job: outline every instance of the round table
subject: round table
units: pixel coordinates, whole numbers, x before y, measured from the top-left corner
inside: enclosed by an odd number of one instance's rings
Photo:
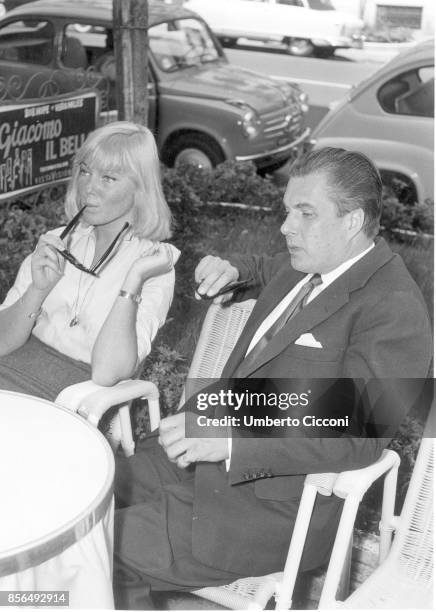
[[[112,579],[113,528],[113,494],[114,460],[110,447],[100,432],[80,417],[50,402],[30,396],[0,390],[0,591],[67,591],[69,595],[69,606],[73,608],[113,608]]]

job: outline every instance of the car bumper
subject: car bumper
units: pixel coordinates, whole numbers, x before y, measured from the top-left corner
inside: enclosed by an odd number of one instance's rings
[[[254,161],[258,166],[268,165],[272,162],[278,161],[289,158],[293,153],[297,153],[299,149],[310,135],[311,130],[308,126],[297,139],[273,150],[256,154],[246,155],[235,155],[235,161]]]

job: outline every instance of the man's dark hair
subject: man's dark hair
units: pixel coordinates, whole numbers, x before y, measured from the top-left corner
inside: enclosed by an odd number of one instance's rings
[[[291,166],[289,178],[302,177],[312,174],[325,174],[328,182],[329,197],[336,203],[339,216],[343,216],[349,212],[358,208],[362,208],[364,215],[364,224],[362,229],[367,236],[374,237],[378,234],[382,207],[382,184],[379,172],[370,159],[362,153],[331,147],[325,147],[308,153],[298,158]]]

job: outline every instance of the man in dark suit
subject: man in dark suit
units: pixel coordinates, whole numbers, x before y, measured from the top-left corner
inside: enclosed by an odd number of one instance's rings
[[[351,379],[377,383],[367,392],[374,406],[384,405],[383,393],[396,393],[396,384],[380,382],[392,379],[427,377],[432,349],[429,319],[421,293],[401,261],[377,235],[381,210],[381,180],[373,164],[361,154],[330,148],[310,153],[293,165],[285,197],[285,218],[281,228],[289,252],[272,257],[245,256],[225,260],[209,256],[200,261],[195,273],[199,293],[213,295],[232,281],[251,279],[251,292],[258,295],[257,303],[223,372],[223,377],[307,379]],[[306,474],[360,468],[377,459],[389,440],[384,437],[361,437],[317,438],[305,436],[251,439],[244,436],[205,438],[185,438],[185,421],[193,418],[189,412],[182,412],[162,420],[158,442],[151,438],[138,448],[135,457],[118,462],[116,493],[120,504],[115,523],[115,595],[118,608],[145,609],[149,604],[147,585],[156,590],[191,590],[209,585],[224,584],[244,576],[265,574],[282,569]],[[311,569],[327,561],[341,508],[337,499],[326,497],[317,502],[302,560],[302,569]],[[400,416],[403,397],[397,395]]]

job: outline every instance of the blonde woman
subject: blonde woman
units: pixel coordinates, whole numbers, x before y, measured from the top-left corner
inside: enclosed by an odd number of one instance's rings
[[[153,136],[147,128],[130,122],[120,121],[101,127],[90,134],[76,155],[65,204],[69,224],[41,236],[35,249],[22,263],[15,282],[0,308],[0,388],[29,393],[52,400],[65,386],[91,378],[97,383],[109,386],[132,375],[150,350],[152,341],[165,319],[172,300],[175,277],[173,267],[180,254],[175,247],[163,241],[170,237],[171,214],[164,198],[160,181],[158,154]]]

